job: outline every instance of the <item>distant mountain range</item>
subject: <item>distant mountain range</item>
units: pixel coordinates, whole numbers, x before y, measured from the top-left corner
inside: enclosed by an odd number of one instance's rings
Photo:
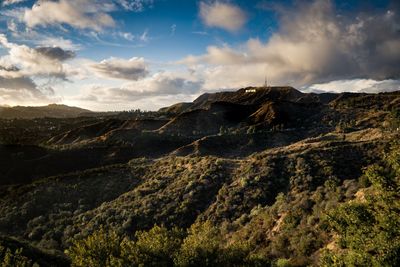
[[[55,104],[51,104],[46,106],[20,106],[8,107],[6,106],[0,107],[0,118],[7,119],[15,119],[17,118],[22,119],[45,118],[43,117],[54,118],[66,118],[77,117],[85,115],[89,115],[94,112],[89,110],[76,107],[72,107],[65,105]]]

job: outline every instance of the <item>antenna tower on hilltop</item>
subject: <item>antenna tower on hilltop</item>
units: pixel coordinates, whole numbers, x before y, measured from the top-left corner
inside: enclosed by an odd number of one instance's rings
[[[268,87],[267,72],[267,66],[265,66],[265,76],[264,87],[268,88],[266,87]]]
[[[268,87],[267,79],[267,75],[265,73],[265,78],[264,87]]]

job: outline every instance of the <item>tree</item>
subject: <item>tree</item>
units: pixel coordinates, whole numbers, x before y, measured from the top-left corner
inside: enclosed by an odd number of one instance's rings
[[[13,252],[10,249],[0,245],[0,267],[11,267],[9,266],[18,267],[29,267],[33,266],[33,264],[31,260],[26,257],[22,255],[22,248],[18,249]]]
[[[179,250],[183,237],[183,231],[177,228],[174,228],[170,230],[162,226],[162,227],[156,225],[150,231],[139,231],[135,233],[136,242],[130,242],[125,240],[122,245],[122,258],[128,259],[127,261],[135,264],[135,266],[173,266],[173,255]]]
[[[321,258],[321,265],[326,266],[400,266],[400,260],[400,180],[400,150],[396,145],[390,154],[385,156],[383,165],[372,165],[365,172],[365,176],[370,181],[371,186],[363,191],[364,195],[362,200],[358,199],[342,204],[339,208],[332,211],[328,214],[328,223],[335,233],[339,236],[338,240],[339,250],[335,251],[326,251]]]
[[[82,240],[75,241],[71,247],[65,253],[70,257],[72,262],[72,266],[80,267],[113,266],[123,266],[122,258],[121,256],[122,252],[121,245],[123,238],[114,231],[106,231],[103,227],[90,235],[86,238]]]
[[[175,257],[175,265],[184,267],[195,266],[254,266],[258,259],[250,259],[249,256],[250,249],[246,242],[241,243],[235,242],[228,244],[225,243],[222,237],[220,230],[214,226],[208,221],[204,222],[198,222],[192,225],[188,230],[188,235],[184,240],[182,245]]]
[[[180,250],[176,255],[175,261],[176,265],[181,266],[218,266],[218,260],[220,253],[220,247],[221,237],[217,228],[213,227],[209,221],[202,223],[194,223],[188,231],[188,236],[184,240],[182,246]]]

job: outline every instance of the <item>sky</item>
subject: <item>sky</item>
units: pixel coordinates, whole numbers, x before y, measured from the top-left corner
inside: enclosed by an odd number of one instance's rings
[[[0,0],[0,106],[30,105],[34,106],[55,103],[77,106],[97,111],[110,111],[135,109],[154,110],[179,102],[190,102],[203,93],[237,89],[249,86],[262,86],[267,75],[268,85],[292,86],[304,92],[367,92],[371,93],[400,90],[400,5],[398,0],[279,0],[36,0]]]

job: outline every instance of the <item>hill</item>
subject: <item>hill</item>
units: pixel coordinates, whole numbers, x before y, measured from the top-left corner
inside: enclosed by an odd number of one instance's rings
[[[88,110],[80,108],[74,107],[70,107],[65,105],[53,104],[45,106],[23,107],[25,106],[5,107],[0,107],[0,118],[5,119],[28,119],[48,117],[49,118],[65,118],[76,117],[84,115],[90,115],[92,112]]]
[[[395,266],[399,264],[400,233],[399,158],[400,93],[362,94],[307,94],[290,87],[249,87],[233,92],[206,93],[190,103],[173,105],[157,112],[134,111],[110,116],[0,121],[0,132],[4,136],[0,150],[0,232],[8,242],[0,243],[0,255],[9,248],[8,257],[51,266],[53,260],[77,266],[249,266]],[[19,253],[15,247],[20,247],[28,253]]]

